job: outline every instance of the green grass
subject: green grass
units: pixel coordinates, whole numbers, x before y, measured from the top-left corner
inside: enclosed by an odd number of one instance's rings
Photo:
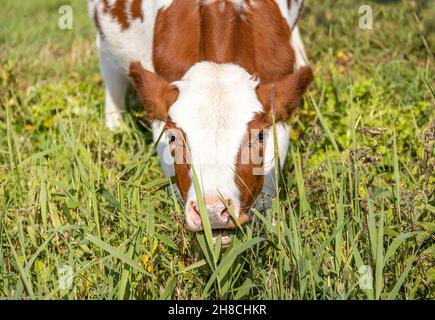
[[[163,178],[152,144],[150,133],[137,111],[127,115],[128,128],[121,133],[111,133],[104,127],[103,92],[94,45],[94,30],[87,16],[85,1],[74,1],[74,30],[60,30],[57,26],[58,8],[69,1],[45,0],[4,0],[0,17],[0,298],[71,299],[223,299],[434,299],[435,249],[434,142],[435,138],[434,95],[434,8],[429,8],[429,1],[372,1],[375,29],[365,31],[358,28],[358,6],[356,1],[307,1],[301,27],[310,58],[316,70],[316,79],[303,105],[292,119],[292,143],[279,188],[279,196],[267,212],[253,212],[253,222],[239,230],[231,247],[225,251],[211,244],[208,234],[196,237],[184,231],[182,205],[165,191],[170,182]],[[72,268],[74,280],[71,290],[59,286],[60,271],[65,264]],[[360,272],[368,266],[372,269],[373,289],[360,288]],[[129,94],[129,104],[133,110],[139,110],[134,95]]]

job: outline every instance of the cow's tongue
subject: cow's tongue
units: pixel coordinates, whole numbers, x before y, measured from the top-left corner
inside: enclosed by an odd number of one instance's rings
[[[228,247],[231,242],[231,236],[228,231],[227,229],[219,229],[215,230],[212,230],[213,242],[214,243],[216,242],[219,235],[221,236],[221,244],[223,248]]]

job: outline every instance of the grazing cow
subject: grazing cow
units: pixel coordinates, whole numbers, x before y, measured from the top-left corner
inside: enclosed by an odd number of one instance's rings
[[[257,206],[274,195],[275,185],[275,153],[279,156],[278,162],[282,167],[288,150],[289,136],[288,120],[313,79],[311,68],[307,66],[306,54],[296,24],[303,1],[299,0],[89,0],[89,10],[97,28],[97,45],[100,55],[101,71],[105,86],[106,123],[112,129],[120,126],[124,109],[124,100],[129,77],[136,89],[152,127],[163,171],[166,176],[175,176],[178,192],[185,202],[185,217],[187,228],[192,231],[201,231],[202,227],[193,177],[198,177],[214,236],[221,234],[223,246],[232,241],[227,231],[237,224],[230,215],[231,211],[242,225],[249,220],[247,212],[255,202]],[[271,127],[275,123],[278,152],[274,152],[274,136]]]

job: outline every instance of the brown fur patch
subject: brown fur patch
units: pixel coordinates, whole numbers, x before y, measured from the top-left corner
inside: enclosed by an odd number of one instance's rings
[[[142,0],[133,0],[131,6],[131,16],[133,20],[136,19],[140,19],[142,22],[144,18],[142,11]]]
[[[168,117],[168,108],[174,103],[178,97],[179,93],[178,89],[174,86],[155,73],[145,70],[139,62],[132,62],[129,69],[129,75],[132,80],[149,120],[160,120],[166,122]]]
[[[117,21],[120,25],[122,30],[124,30],[128,28],[130,24],[129,23],[127,14],[126,9],[126,1],[128,0],[116,0],[116,2],[111,6],[108,1],[109,0],[102,0],[104,14],[110,14],[112,18],[116,19]]]
[[[240,29],[241,37],[236,62],[247,69],[249,73],[257,74],[262,82],[270,82],[280,80],[293,71],[295,60],[294,52],[290,45],[290,41],[291,31],[278,6],[275,0],[270,0],[256,1],[248,0],[245,2],[249,5],[249,9],[244,12]]]
[[[156,19],[153,49],[153,60],[156,72],[165,79],[170,82],[180,79],[193,64],[201,60],[200,43],[200,27],[201,23],[200,18],[199,2],[196,0],[174,0],[170,6],[164,10],[160,10]]]
[[[123,31],[130,27],[130,22],[128,18],[128,9],[130,9],[131,19],[139,19],[143,22],[142,5],[142,0],[133,0],[130,8],[127,8],[128,0],[116,0],[112,7],[107,0],[102,0],[103,8],[103,12],[106,14],[110,14],[113,19],[116,19],[120,26]]]
[[[295,60],[294,52],[290,45],[291,31],[278,6],[274,0],[265,0],[253,2],[248,0],[249,9],[240,13],[230,1],[223,0],[201,5],[198,0],[174,0],[169,7],[159,12],[156,20],[153,55],[156,72],[169,81],[179,80],[194,63],[204,60],[220,63],[229,62],[237,63],[246,69],[249,73],[257,75],[263,83],[280,80],[293,71]]]
[[[104,13],[109,13],[110,11],[110,5],[108,1],[109,0],[102,0],[103,5],[103,9]]]
[[[227,63],[235,61],[236,49],[240,19],[238,13],[233,3],[224,0],[222,1],[218,1],[202,7],[201,13],[202,19],[201,31],[202,35],[201,41],[204,54],[204,59],[210,61],[218,63]]]
[[[267,114],[274,113],[277,121],[287,121],[300,102],[305,92],[313,80],[313,72],[310,66],[306,66],[301,68],[294,73],[289,75],[282,80],[267,84],[260,84],[257,88],[257,95]]]
[[[264,176],[262,173],[265,142],[257,141],[254,135],[267,129],[269,125],[267,118],[267,115],[262,113],[255,116],[253,120],[248,123],[247,132],[244,141],[241,146],[237,156],[236,169],[236,185],[240,192],[241,212],[245,212],[249,209],[256,198],[262,190],[264,182]],[[249,161],[247,161],[245,152],[249,152]],[[257,156],[261,157],[258,159],[253,159],[253,156]]]
[[[165,130],[178,130],[179,134],[178,140],[177,146],[170,146],[172,155],[175,156],[174,161],[174,165],[176,181],[180,194],[185,201],[187,200],[188,192],[191,185],[191,181],[189,173],[190,171],[190,167],[188,153],[187,143],[186,139],[186,135],[182,129],[178,128],[174,122],[169,118],[166,124]],[[175,154],[175,148],[178,148],[177,153],[182,155],[179,159]]]

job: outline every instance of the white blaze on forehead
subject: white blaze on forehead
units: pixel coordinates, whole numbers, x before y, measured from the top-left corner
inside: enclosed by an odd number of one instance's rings
[[[217,64],[210,62],[201,62],[194,65],[181,80],[173,83],[179,88],[180,94],[176,102],[169,110],[169,115],[176,125],[185,132],[189,148],[192,166],[194,167],[206,194],[215,195],[221,194],[226,197],[230,197],[237,202],[239,193],[235,181],[235,164],[241,141],[247,129],[248,122],[252,120],[255,114],[264,110],[257,97],[255,89],[258,84],[247,71],[235,64]],[[193,183],[189,192],[189,197],[195,196]]]

